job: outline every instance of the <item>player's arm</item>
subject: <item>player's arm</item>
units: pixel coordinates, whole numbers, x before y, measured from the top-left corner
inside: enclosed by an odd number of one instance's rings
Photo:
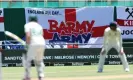
[[[106,28],[104,32],[104,36],[103,39],[104,37],[104,41],[103,48],[105,48],[107,44],[107,42],[108,32]]]
[[[30,35],[30,28],[29,27],[25,25],[24,28],[25,26],[25,30],[26,40],[26,44],[29,45],[30,43],[31,36]]]
[[[29,46],[30,42],[30,32],[26,32],[26,42]]]
[[[107,38],[108,34],[107,33],[107,29],[105,29],[103,39],[103,47],[100,53],[100,54],[104,54],[105,53],[105,49],[107,44]]]
[[[123,42],[121,34],[121,30],[119,29],[118,28],[119,33],[119,37],[118,35],[120,44],[121,52],[123,52]]]

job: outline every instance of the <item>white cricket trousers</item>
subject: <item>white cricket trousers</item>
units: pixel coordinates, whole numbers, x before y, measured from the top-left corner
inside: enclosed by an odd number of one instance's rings
[[[23,62],[25,69],[25,73],[24,77],[29,77],[30,79],[30,75],[31,63],[32,59],[33,60],[37,70],[38,76],[39,77],[44,77],[44,65],[43,60],[45,48],[44,45],[30,45],[29,47],[26,55],[23,55],[23,59],[24,57]]]
[[[120,52],[121,48],[119,45],[120,44],[111,44],[107,45],[104,49],[103,47],[102,50],[100,54],[100,57],[98,65],[98,71],[99,69],[103,69],[103,68],[105,61],[106,55],[108,54],[109,50],[113,48],[117,50],[115,51],[117,51],[121,61],[122,61],[122,62],[124,69],[128,68],[129,69],[128,63],[127,60],[125,53],[121,54]]]

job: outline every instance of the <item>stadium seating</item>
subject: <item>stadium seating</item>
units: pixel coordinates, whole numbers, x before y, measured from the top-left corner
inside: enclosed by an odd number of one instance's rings
[[[131,0],[126,1],[128,0],[16,0],[18,1],[11,0],[11,2],[7,1],[3,1],[1,0],[0,3],[0,7],[3,8],[16,8],[31,7],[51,7],[49,8],[54,7],[61,7],[59,8],[66,7],[77,7],[92,6],[133,6],[132,3],[133,5],[133,1]]]

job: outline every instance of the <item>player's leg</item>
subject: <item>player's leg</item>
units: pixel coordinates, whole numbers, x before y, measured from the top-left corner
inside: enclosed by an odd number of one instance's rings
[[[30,75],[31,66],[31,62],[33,58],[32,54],[33,55],[34,55],[33,52],[34,52],[34,48],[30,47],[29,48],[27,52],[27,54],[23,54],[23,64],[25,72],[24,73],[24,79],[22,80],[30,80],[31,76]]]
[[[124,70],[127,72],[129,71],[129,67],[128,63],[125,53],[126,52],[122,52],[121,54],[121,47],[120,49],[119,45],[116,45],[115,49],[116,49],[119,54],[120,59],[122,62]]]
[[[100,53],[99,61],[98,66],[98,72],[102,72],[103,71],[103,67],[104,65],[107,52],[106,51],[103,47]]]
[[[43,60],[45,48],[44,49],[44,44],[43,46],[37,47],[37,50],[34,62],[35,62],[36,67],[38,75],[39,80],[42,80],[44,77],[44,64]]]
[[[100,56],[98,66],[98,72],[103,72],[103,69],[105,61],[106,56],[108,52],[111,48],[111,46],[107,46],[106,48],[102,48],[101,53],[100,51]]]
[[[35,59],[34,63],[35,62],[36,67],[39,80],[42,80],[44,77],[44,65],[43,60],[41,61],[36,61]]]
[[[23,80],[31,80],[30,72],[31,68],[31,60],[27,60],[26,63],[25,69],[24,78]]]

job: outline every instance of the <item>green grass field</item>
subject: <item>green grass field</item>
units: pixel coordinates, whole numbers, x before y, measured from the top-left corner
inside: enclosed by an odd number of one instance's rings
[[[44,71],[45,71],[45,77],[46,79],[44,80],[133,80],[133,65],[130,65],[130,72],[126,72],[123,70],[123,66],[121,65],[105,65],[104,68],[104,72],[102,73],[97,73],[97,65],[92,65],[94,66],[89,65],[91,66],[58,66],[46,67]],[[2,73],[3,79],[4,80],[21,80],[22,76],[23,78],[23,74],[24,70],[23,67],[3,67],[2,69],[3,75]],[[36,75],[36,70],[33,66],[32,69],[31,74],[33,79],[31,80],[38,80],[34,78],[38,77]]]

